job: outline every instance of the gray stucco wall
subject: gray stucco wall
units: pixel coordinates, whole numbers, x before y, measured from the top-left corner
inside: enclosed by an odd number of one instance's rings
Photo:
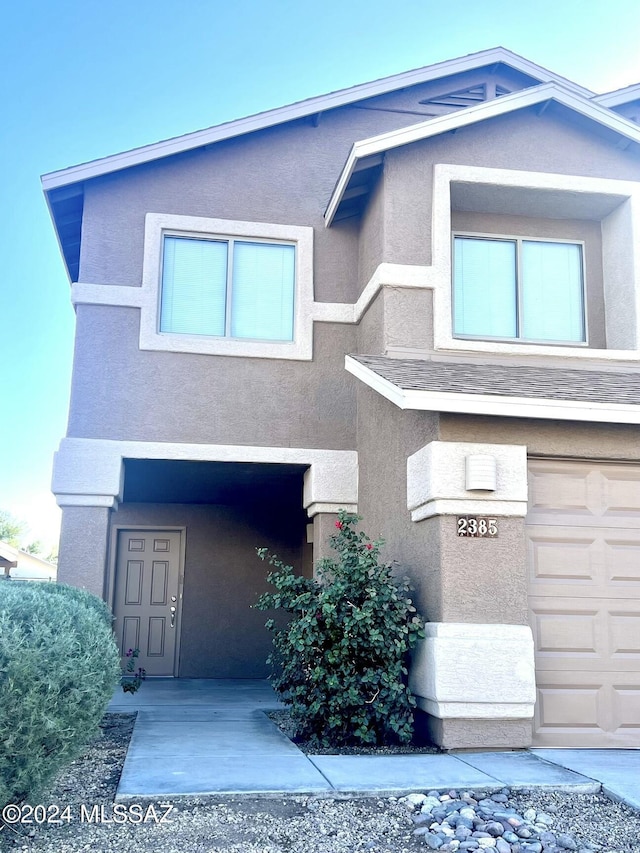
[[[632,425],[612,424],[594,424],[564,421],[484,417],[468,415],[441,414],[440,419],[440,438],[444,441],[469,441],[526,445],[530,456],[548,456],[602,460],[640,460],[640,427]]]
[[[317,324],[314,333],[315,359],[311,362],[243,358],[142,351],[138,349],[139,315],[138,309],[96,306],[78,306],[76,344],[68,435],[81,437],[137,440],[351,449],[355,444],[355,396],[344,367],[344,355],[356,348],[356,328],[350,325]]]
[[[219,505],[149,504],[123,504],[111,517],[111,525],[186,526],[186,542],[179,673],[180,677],[225,678],[262,678],[269,674],[265,659],[271,650],[271,636],[263,625],[270,614],[252,608],[259,594],[270,588],[265,579],[270,566],[256,557],[255,547],[267,547],[306,576],[311,576],[311,546],[306,544],[305,525],[292,525],[290,515],[274,507],[243,508]]]
[[[148,211],[314,226],[314,284],[316,300],[353,302],[379,262],[430,264],[431,199],[433,163],[442,162],[626,178],[638,176],[637,159],[553,106],[541,116],[527,110],[386,153],[384,171],[363,218],[343,221],[326,230],[322,216],[352,141],[415,122],[408,100],[421,109],[419,98],[445,85],[407,91],[327,113],[317,124],[302,120],[88,182],[85,195],[81,280],[100,284],[141,285],[144,217]],[[313,362],[217,357],[179,353],[138,351],[138,309],[79,306],[69,434],[74,436],[195,442],[285,445],[342,449],[355,448],[355,394],[343,370],[343,357],[368,341],[365,351],[381,351],[390,347],[428,350],[431,345],[431,294],[389,290],[363,321],[361,332],[349,325],[315,323]],[[589,310],[593,346],[603,344],[601,274],[598,265],[597,223],[562,223],[562,232],[589,233]],[[476,214],[460,214],[458,221],[482,226]],[[493,217],[486,227],[516,227]],[[383,315],[385,324],[383,336],[374,328]],[[485,77],[471,74],[469,84]]]
[[[386,543],[383,554],[385,559],[397,561],[399,574],[410,576],[414,589],[414,600],[422,615],[431,621],[440,620],[441,577],[439,570],[439,556],[437,536],[428,535],[426,526],[413,523],[406,507],[406,457],[437,437],[437,416],[429,413],[403,412],[365,385],[359,385],[358,392],[359,503],[358,510],[362,518],[362,526],[371,538],[383,537]]]
[[[386,558],[399,561],[399,572],[409,575],[415,588],[415,601],[421,613],[430,621],[512,624],[527,624],[527,616],[524,523],[523,518],[504,518],[500,520],[500,536],[496,539],[461,539],[456,535],[455,516],[440,516],[417,522],[412,521],[407,505],[406,464],[408,456],[433,440],[444,440],[439,421],[442,416],[424,412],[403,411],[364,386],[358,393],[358,441],[360,465],[360,490],[359,511],[363,518],[363,525],[370,535],[382,535],[386,541]],[[457,440],[479,441],[471,427]]]

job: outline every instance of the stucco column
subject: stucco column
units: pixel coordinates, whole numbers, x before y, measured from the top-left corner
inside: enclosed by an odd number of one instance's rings
[[[101,597],[105,598],[105,581],[109,528],[110,508],[103,506],[63,506],[62,521],[58,565],[58,581],[64,583],[84,588]]]
[[[337,513],[324,512],[316,514],[313,518],[313,555],[314,577],[316,574],[317,561],[324,558],[330,557],[334,557],[335,553],[332,549],[329,541],[330,537],[336,533],[336,529],[335,524],[338,518]]]
[[[328,539],[336,532],[335,524],[339,510],[357,512],[358,472],[357,462],[355,458],[350,466],[314,463],[305,473],[304,480],[303,502],[308,515],[313,521],[313,554],[314,576],[316,571],[316,564],[319,559],[332,556],[332,550]]]
[[[530,744],[535,692],[533,637],[527,622],[526,548],[524,519],[527,509],[527,459],[525,446],[433,441],[407,459],[407,507],[414,523],[426,526],[425,536],[437,544],[434,549],[439,577],[439,601],[434,610],[440,614],[440,621],[427,624],[426,637],[414,654],[409,684],[426,716],[426,727],[431,738],[444,748],[521,747]]]

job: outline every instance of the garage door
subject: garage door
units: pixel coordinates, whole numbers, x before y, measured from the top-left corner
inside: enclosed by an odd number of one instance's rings
[[[534,722],[534,745],[541,747],[640,747],[640,465],[535,460],[530,462],[530,488],[527,530],[529,557],[529,609],[536,650],[537,701]]]

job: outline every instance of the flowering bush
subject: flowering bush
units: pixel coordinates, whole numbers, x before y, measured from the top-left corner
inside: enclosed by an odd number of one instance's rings
[[[127,662],[124,673],[121,678],[121,685],[124,692],[128,692],[133,694],[137,692],[146,676],[146,672],[144,668],[140,667],[136,670],[136,662],[141,650],[137,649],[129,649],[126,653]]]
[[[336,522],[336,534],[330,539],[338,558],[319,561],[317,580],[301,577],[265,549],[258,549],[258,555],[276,568],[267,578],[277,591],[263,594],[256,605],[261,609],[278,609],[290,614],[290,620],[283,628],[270,618],[266,624],[273,633],[274,652],[268,658],[273,667],[272,682],[284,702],[289,705],[298,736],[318,746],[335,746],[358,744],[406,743],[412,739],[415,702],[406,685],[406,661],[408,652],[424,634],[423,623],[410,599],[408,579],[394,580],[391,565],[379,561],[382,540],[372,542],[363,532],[356,530],[358,516],[341,511]]]

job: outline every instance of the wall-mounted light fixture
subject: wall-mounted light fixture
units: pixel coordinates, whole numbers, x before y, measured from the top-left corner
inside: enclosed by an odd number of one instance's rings
[[[479,490],[486,491],[495,491],[497,487],[497,470],[496,459],[494,456],[486,454],[474,454],[465,456],[465,486],[466,490],[471,491]]]

